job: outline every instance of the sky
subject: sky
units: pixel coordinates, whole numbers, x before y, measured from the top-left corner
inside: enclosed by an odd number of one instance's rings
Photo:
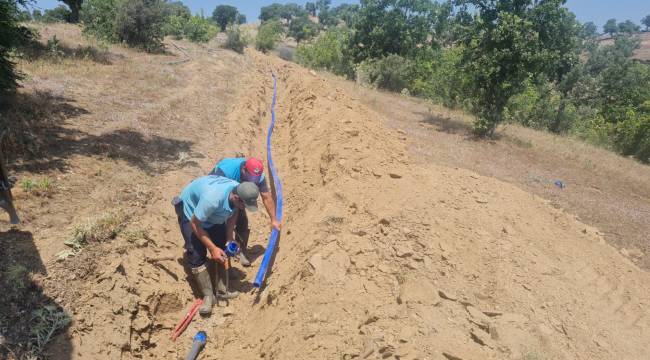
[[[638,24],[643,17],[650,14],[650,0],[568,0],[567,5],[569,9],[575,13],[578,19],[582,22],[593,21],[597,26],[602,26],[608,19],[613,18],[617,19],[618,21],[631,20]],[[183,2],[191,8],[194,13],[200,13],[201,9],[207,17],[209,16],[217,5],[223,4],[232,5],[238,8],[240,12],[246,15],[248,22],[253,22],[257,20],[259,13],[261,7],[276,2],[283,3],[292,2],[303,4],[307,1],[294,0],[290,1],[266,0],[253,1],[249,0],[237,1],[183,0]],[[35,0],[35,8],[46,9],[55,7],[61,3],[56,0]],[[331,5],[335,6],[342,3],[358,3],[358,1],[353,1],[333,0]]]

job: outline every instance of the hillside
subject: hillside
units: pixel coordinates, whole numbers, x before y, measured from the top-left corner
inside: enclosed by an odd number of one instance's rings
[[[463,115],[409,98],[362,89],[351,83],[250,50],[241,56],[218,47],[218,42],[202,46],[168,41],[169,54],[147,55],[116,46],[106,49],[101,61],[72,54],[57,59],[39,58],[20,63],[30,78],[9,115],[17,118],[27,108],[36,108],[42,158],[19,157],[9,165],[17,180],[50,178],[52,190],[42,193],[16,188],[16,202],[25,223],[11,230],[5,218],[0,219],[3,273],[19,264],[30,270],[27,301],[19,305],[0,301],[4,338],[10,343],[29,335],[25,314],[45,303],[72,314],[71,325],[45,349],[53,359],[183,358],[196,330],[206,330],[209,340],[201,359],[634,359],[647,357],[647,339],[650,334],[650,282],[645,255],[624,257],[617,247],[630,245],[611,235],[624,220],[634,225],[624,233],[637,236],[631,244],[641,249],[650,225],[641,217],[649,205],[648,168],[633,161],[568,140],[511,126],[493,143],[466,139]],[[284,183],[285,220],[276,260],[266,287],[255,293],[251,283],[260,259],[250,268],[235,267],[234,288],[247,293],[217,308],[211,319],[197,318],[177,342],[170,341],[170,332],[194,300],[183,264],[182,241],[170,199],[194,177],[207,173],[217,159],[241,151],[262,157],[272,91],[271,72],[278,74],[277,128],[273,141],[275,161]],[[74,227],[106,214],[120,228],[113,236],[92,240],[76,255],[57,261]],[[56,34],[67,49],[89,45],[74,26],[56,25],[40,29],[44,40]],[[259,256],[269,233],[264,213],[253,216],[252,251]],[[598,211],[597,194],[581,189],[589,177],[604,201],[621,211]],[[568,183],[564,190],[554,188],[555,177]],[[21,325],[6,331],[5,320]]]

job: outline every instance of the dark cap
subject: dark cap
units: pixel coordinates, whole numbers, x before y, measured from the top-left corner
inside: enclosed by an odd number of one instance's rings
[[[258,208],[257,203],[257,199],[259,195],[259,189],[257,185],[251,182],[241,182],[236,188],[236,194],[244,201],[246,209],[252,212],[256,212]]]

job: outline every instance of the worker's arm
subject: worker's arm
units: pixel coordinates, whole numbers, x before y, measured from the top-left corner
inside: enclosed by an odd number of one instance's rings
[[[261,192],[262,201],[269,216],[271,221],[271,227],[280,230],[281,225],[279,221],[277,220],[276,215],[276,209],[275,202],[270,192]]]
[[[224,251],[217,247],[212,241],[209,236],[207,232],[203,229],[201,221],[196,218],[196,216],[192,216],[191,223],[192,230],[199,239],[203,245],[207,248],[211,255],[211,258],[216,261],[222,263],[225,261],[226,257]]]
[[[236,225],[240,210],[236,210],[231,217],[227,219],[226,224],[226,243],[227,243],[234,240],[234,233],[235,225]]]

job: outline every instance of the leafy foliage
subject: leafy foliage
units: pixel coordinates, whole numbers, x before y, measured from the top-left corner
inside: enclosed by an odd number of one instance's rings
[[[308,40],[314,37],[318,34],[318,26],[307,17],[303,16],[293,20],[289,27],[289,35],[291,36],[299,43],[302,41]]]
[[[48,23],[66,22],[70,22],[71,18],[71,12],[65,5],[60,5],[53,9],[49,9],[45,10],[44,14],[41,19],[41,21]]]
[[[326,70],[349,78],[353,78],[355,74],[354,65],[347,47],[351,35],[349,30],[335,28],[327,31],[320,36],[312,44],[300,44],[297,49],[296,54],[297,61],[305,66],[320,70]]]
[[[27,1],[21,0],[17,1],[13,0],[0,0],[0,94],[14,90],[22,76],[15,68],[15,64],[13,60],[13,50],[28,43],[33,38],[33,33],[27,28],[19,23],[20,7],[25,5]]]
[[[256,48],[262,52],[266,52],[274,49],[279,41],[283,32],[282,26],[279,21],[275,20],[271,20],[262,24],[259,28],[255,43]]]
[[[183,27],[183,34],[185,38],[193,42],[207,42],[215,36],[218,32],[218,28],[212,24],[209,20],[202,17],[198,15],[195,15],[188,19],[185,23]]]
[[[227,31],[227,38],[224,47],[232,50],[239,53],[243,53],[245,48],[249,44],[250,40],[248,36],[240,27],[236,26],[231,26]]]
[[[436,46],[428,39],[429,31],[433,26],[434,12],[436,6],[429,1],[423,0],[412,1],[392,0],[365,0],[362,4],[353,26],[354,31],[351,40],[354,45],[351,49],[354,55],[355,62],[360,62],[369,58],[380,58],[390,54],[394,54],[402,56],[410,56],[423,47]]]
[[[627,20],[618,24],[618,32],[621,33],[627,33],[629,34],[640,31],[640,26],[636,24],[632,21],[631,20]]]
[[[400,92],[405,89],[408,89],[412,81],[412,63],[407,59],[395,54],[391,54],[379,59],[368,59],[360,63],[357,68],[357,81],[363,85]]]
[[[220,27],[222,32],[226,30],[227,26],[237,23],[239,14],[237,8],[233,6],[227,5],[218,5],[213,12],[212,18]]]
[[[618,28],[616,19],[613,18],[608,20],[607,21],[603,27],[604,33],[612,35],[618,32]]]
[[[173,16],[180,17],[185,19],[189,19],[192,15],[191,10],[184,4],[180,1],[173,1],[164,3],[164,13],[165,17],[169,17]]]
[[[109,42],[124,42],[130,46],[140,48],[151,52],[160,51],[163,47],[162,41],[165,34],[165,4],[160,0],[133,0],[129,1],[113,0],[87,0],[82,4],[81,17],[84,26],[83,31],[87,34]]]
[[[118,38],[133,47],[141,48],[147,51],[153,52],[161,50],[163,47],[162,41],[164,36],[163,27],[165,19],[164,14],[163,4],[161,0],[131,0],[121,2],[119,6],[115,22],[115,32]]]

